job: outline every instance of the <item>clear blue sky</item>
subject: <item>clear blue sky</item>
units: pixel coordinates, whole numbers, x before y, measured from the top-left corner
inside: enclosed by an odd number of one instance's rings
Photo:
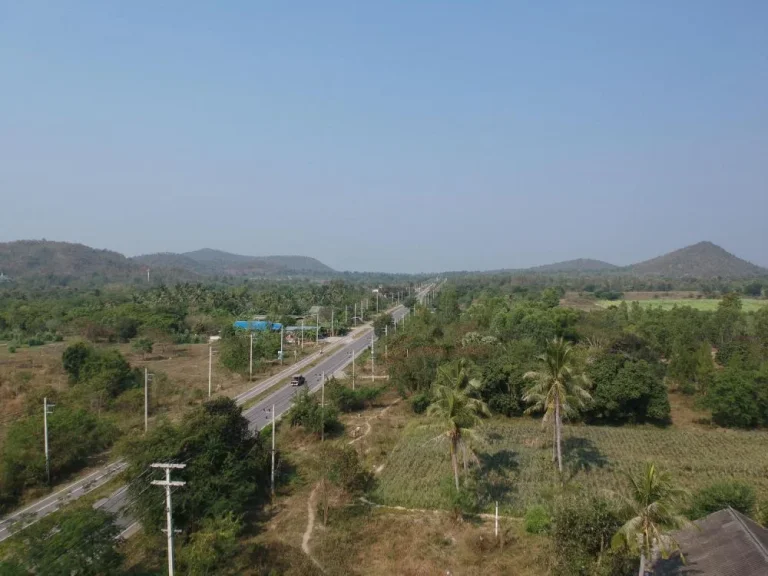
[[[585,256],[626,264],[706,239],[756,263],[768,266],[768,1],[482,2],[455,1],[97,2],[0,2],[0,242],[32,237],[72,241],[131,254],[212,247],[247,254],[306,254],[339,269],[407,271],[521,267]]]

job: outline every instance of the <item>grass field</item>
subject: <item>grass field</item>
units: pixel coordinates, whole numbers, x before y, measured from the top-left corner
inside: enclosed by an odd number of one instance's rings
[[[689,306],[696,309],[707,311],[715,311],[720,301],[719,299],[697,299],[693,298],[673,299],[660,298],[654,299],[623,300],[630,304],[635,301],[639,303],[642,307],[658,307],[667,310],[677,306]],[[768,304],[768,300],[750,299],[743,299],[742,302],[744,312],[754,312]],[[606,308],[619,305],[621,301],[596,300],[596,304],[602,308]]]
[[[621,489],[625,484],[621,471],[638,469],[643,461],[652,460],[671,472],[679,484],[692,491],[718,480],[738,479],[753,485],[762,498],[768,496],[768,433],[707,429],[658,428],[647,426],[604,427],[586,426],[567,426],[564,439],[565,489],[577,491],[583,489],[594,492]],[[512,420],[493,419],[483,427],[486,444],[476,451],[482,465],[477,488],[481,504],[489,512],[493,502],[497,499],[504,513],[521,515],[528,505],[549,499],[559,484],[551,456],[551,445],[539,422],[525,418]],[[447,508],[451,473],[447,444],[432,441],[437,432],[420,427],[417,420],[406,429],[379,476],[379,482],[372,495],[376,501],[385,504],[421,508]]]

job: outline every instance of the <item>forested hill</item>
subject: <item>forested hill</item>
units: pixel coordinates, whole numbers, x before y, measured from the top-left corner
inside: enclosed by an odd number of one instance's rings
[[[13,280],[43,282],[58,284],[94,284],[133,282],[144,281],[148,267],[153,278],[167,282],[184,281],[201,281],[210,276],[256,276],[277,277],[334,274],[332,269],[315,259],[301,256],[274,256],[258,257],[244,256],[208,249],[183,254],[161,253],[129,258],[114,251],[95,249],[81,244],[40,240],[24,240],[0,244],[0,273]]]
[[[256,275],[285,275],[306,273],[317,274],[333,274],[334,270],[316,259],[303,256],[264,256],[260,257],[241,255],[207,248],[199,250],[180,254],[166,253],[146,255],[133,258],[136,262],[146,265],[170,265],[203,274],[243,276]]]
[[[545,265],[527,269],[531,272],[554,273],[577,272],[595,272],[613,270],[618,269],[618,266],[603,261],[587,258],[581,258],[572,260]]]
[[[34,277],[52,277],[90,280],[117,281],[126,280],[139,274],[139,267],[129,259],[119,253],[107,250],[97,250],[81,244],[48,241],[26,240],[0,244],[0,272],[13,279],[22,279]]]
[[[673,278],[693,277],[698,278],[739,278],[768,275],[768,269],[755,265],[728,252],[719,246],[705,241],[669,253],[628,267],[630,273],[638,275],[652,275]]]

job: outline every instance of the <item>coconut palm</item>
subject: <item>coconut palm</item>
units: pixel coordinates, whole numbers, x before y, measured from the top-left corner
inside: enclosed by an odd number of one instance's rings
[[[663,558],[667,558],[671,552],[679,551],[680,547],[676,540],[665,531],[680,528],[690,525],[689,521],[674,512],[686,494],[685,490],[675,487],[669,474],[660,470],[652,463],[648,462],[638,476],[627,475],[631,489],[627,495],[618,494],[626,515],[631,518],[614,534],[611,544],[615,548],[625,546],[640,556],[639,576],[646,576],[648,562],[653,560],[655,555],[660,552]]]
[[[480,381],[469,378],[465,363],[461,361],[454,366],[441,368],[433,392],[433,401],[427,409],[427,416],[437,421],[434,425],[444,430],[436,439],[449,441],[450,454],[456,489],[459,490],[459,458],[463,463],[465,472],[470,460],[478,461],[470,445],[471,440],[479,440],[474,427],[482,416],[491,414],[484,402],[471,396],[472,392],[480,386]]]
[[[562,460],[561,443],[563,418],[575,413],[592,397],[586,390],[590,383],[585,374],[576,373],[572,351],[572,346],[561,338],[556,338],[548,343],[545,353],[538,358],[543,365],[542,370],[527,372],[523,378],[534,382],[525,393],[522,400],[531,405],[525,413],[544,412],[543,425],[553,420],[554,436],[554,450],[553,459],[557,459],[558,469],[562,474]]]

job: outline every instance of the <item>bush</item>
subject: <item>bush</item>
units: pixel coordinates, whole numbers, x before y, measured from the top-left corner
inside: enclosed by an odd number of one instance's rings
[[[10,345],[12,346],[8,346],[8,352],[12,354],[16,352],[17,350],[16,346]]]
[[[525,513],[524,524],[526,532],[533,534],[540,534],[547,533],[550,529],[552,520],[546,508],[540,505],[535,505],[528,508]]]
[[[412,396],[410,400],[411,407],[414,412],[418,414],[423,414],[431,403],[431,396],[426,393],[419,393]]]
[[[308,432],[315,434],[319,436],[323,430],[330,432],[338,429],[342,426],[338,420],[338,411],[334,406],[326,405],[323,409],[315,396],[310,395],[308,389],[304,387],[304,390],[295,397],[293,405],[288,414],[288,420],[292,426],[301,426]]]
[[[382,389],[378,387],[361,387],[354,390],[346,387],[333,378],[326,384],[326,396],[335,407],[340,411],[344,413],[363,409],[381,394]]]
[[[738,366],[729,366],[717,373],[710,390],[701,403],[712,411],[712,421],[721,426],[728,427],[751,428],[766,423],[768,408],[768,399],[763,382],[757,383],[758,374]]]
[[[752,515],[755,509],[756,499],[754,490],[751,486],[735,481],[721,481],[713,484],[700,490],[694,494],[689,512],[689,519],[695,520],[725,508],[730,507],[748,516]]]

